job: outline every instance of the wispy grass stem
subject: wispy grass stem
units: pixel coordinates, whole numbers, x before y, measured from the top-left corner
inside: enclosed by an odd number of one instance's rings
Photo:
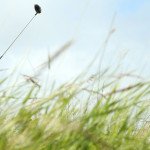
[[[36,16],[38,14],[36,13],[26,25],[21,31],[18,35],[12,42],[4,52],[0,57],[1,60],[4,56],[9,50],[12,46],[17,40],[20,36],[25,30],[28,26],[33,20]]]

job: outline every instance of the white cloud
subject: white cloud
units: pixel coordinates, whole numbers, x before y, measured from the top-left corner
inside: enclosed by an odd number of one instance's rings
[[[75,35],[77,41],[73,47],[58,61],[57,65],[61,68],[55,72],[57,75],[60,69],[60,79],[63,76],[67,78],[71,77],[83,69],[94,55],[106,37],[112,17],[115,11],[119,11],[114,26],[116,27],[117,31],[111,39],[107,49],[104,61],[104,64],[111,65],[115,64],[119,58],[116,57],[121,50],[129,50],[129,54],[124,62],[125,68],[135,68],[141,70],[143,66],[148,60],[150,44],[150,32],[149,28],[150,24],[150,17],[149,10],[150,2],[140,3],[142,4],[132,11],[125,11],[122,4],[126,2],[125,0],[120,1],[118,0],[114,2],[114,0],[106,1],[92,0],[87,3],[87,1],[75,0],[37,1],[30,0],[22,1],[18,0],[10,1],[9,0],[1,2],[2,7],[0,17],[0,36],[1,46],[0,44],[1,53],[9,45],[12,40],[19,32],[34,14],[33,5],[35,3],[40,3],[44,12],[36,18],[25,32],[12,48],[10,52],[5,56],[5,60],[0,65],[2,69],[4,66],[9,67],[13,62],[14,67],[18,61],[28,50],[33,50],[29,57],[32,64],[39,64],[40,58],[44,59],[47,53],[47,49],[48,47],[50,52],[67,41]],[[28,60],[25,68],[29,68]],[[6,58],[10,58],[8,63]],[[24,71],[29,69],[25,69]]]

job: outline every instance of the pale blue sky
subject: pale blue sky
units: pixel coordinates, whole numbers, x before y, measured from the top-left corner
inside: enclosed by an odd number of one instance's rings
[[[108,1],[100,0],[54,0],[56,1],[48,0],[25,0],[27,1],[19,0],[6,0],[4,1],[0,0],[1,7],[0,18],[0,52],[2,53],[34,14],[33,4],[37,3],[40,4],[43,10],[43,13],[35,18],[35,19],[21,37],[14,45],[1,62],[0,68],[10,68],[16,66],[22,57],[23,58],[28,53],[27,59],[24,64],[20,72],[27,74],[34,74],[33,69],[41,63],[47,56],[48,52],[52,53],[59,47],[72,38],[76,39],[74,45],[58,60],[56,62],[52,68],[51,75],[55,78],[62,78],[65,80],[70,78],[81,72],[88,64],[94,56],[94,55],[101,46],[105,39],[114,13],[117,12],[116,20],[113,26],[116,30],[109,43],[104,59],[103,65],[112,67],[119,62],[121,58],[120,56],[127,52],[127,56],[123,61],[122,71],[125,72],[130,69],[136,70],[144,75],[150,75],[149,71],[150,65],[150,22],[150,15],[149,11],[150,5],[150,0],[106,0]],[[94,66],[93,70],[98,69]]]

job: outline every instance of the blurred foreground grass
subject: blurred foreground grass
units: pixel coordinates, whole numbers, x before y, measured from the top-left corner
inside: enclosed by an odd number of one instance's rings
[[[132,85],[123,86],[124,78],[130,78],[126,75],[118,78],[112,77],[107,73],[103,73],[99,78],[98,75],[92,76],[86,79],[79,79],[64,84],[54,90],[52,90],[45,96],[42,92],[41,88],[30,79],[32,82],[25,82],[21,85],[14,85],[10,88],[7,82],[12,76],[7,76],[9,77],[0,80],[1,91],[0,92],[0,150],[17,150],[15,149],[24,150],[65,150],[146,150],[150,149],[150,130],[149,123],[147,120],[149,112],[149,106],[150,82],[138,81]],[[100,78],[105,81],[101,87]]]

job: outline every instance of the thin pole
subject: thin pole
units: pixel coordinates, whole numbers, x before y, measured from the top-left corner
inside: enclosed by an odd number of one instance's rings
[[[19,37],[24,31],[32,21],[35,17],[37,14],[37,12],[31,19],[28,23],[21,31],[18,35],[12,42],[9,46],[0,57],[1,60],[3,57],[8,51],[11,47],[16,41]]]

